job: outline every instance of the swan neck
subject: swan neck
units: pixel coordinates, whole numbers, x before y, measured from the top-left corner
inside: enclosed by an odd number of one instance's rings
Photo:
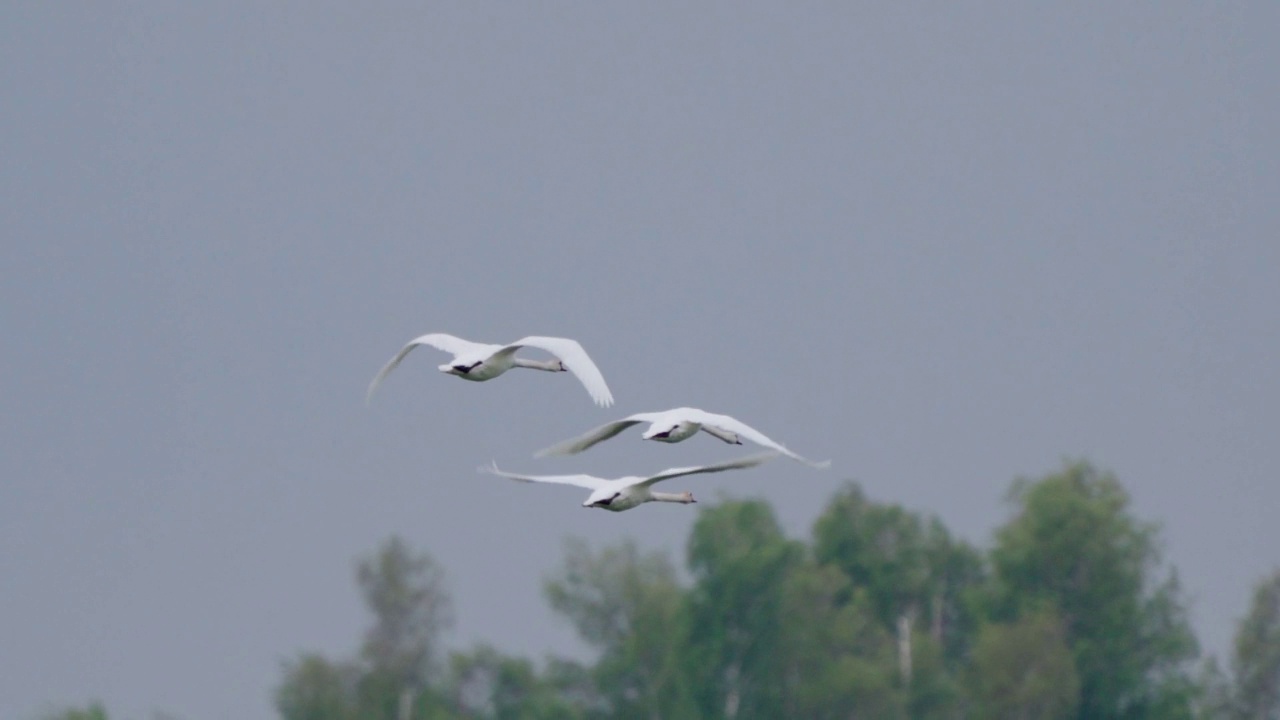
[[[716,438],[726,443],[733,444],[742,444],[737,434],[732,432],[727,431],[708,425],[702,425],[701,429]]]
[[[520,367],[547,371],[554,372],[558,372],[561,368],[559,360],[542,361],[516,357],[514,361],[515,365]]]
[[[651,494],[653,501],[672,502],[685,504],[692,503],[693,499],[690,493],[678,493],[652,492]]]

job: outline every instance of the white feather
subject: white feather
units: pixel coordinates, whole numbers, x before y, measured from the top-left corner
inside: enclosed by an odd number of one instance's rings
[[[600,371],[579,343],[571,339],[539,336],[531,336],[507,345],[481,344],[443,333],[433,333],[420,336],[407,344],[373,377],[366,394],[366,404],[370,401],[374,393],[385,379],[417,345],[428,345],[453,355],[451,362],[440,370],[475,381],[486,381],[502,375],[513,367],[523,366],[557,370],[566,369],[575,375],[598,405],[607,407],[615,401]],[[515,359],[516,351],[524,347],[539,349],[555,355],[561,366],[546,367],[551,364]],[[468,366],[453,369],[450,366]]]
[[[626,418],[599,426],[579,436],[559,443],[536,453],[535,457],[554,455],[569,455],[582,452],[599,443],[616,436],[631,426],[642,423],[649,423],[650,431],[661,432],[678,425],[692,423],[704,429],[712,428],[723,434],[739,436],[758,445],[771,449],[801,463],[820,469],[829,467],[830,461],[814,462],[797,454],[745,423],[727,415],[709,413],[696,408],[681,407],[659,412],[637,413]],[[677,442],[684,438],[674,437],[667,442]]]

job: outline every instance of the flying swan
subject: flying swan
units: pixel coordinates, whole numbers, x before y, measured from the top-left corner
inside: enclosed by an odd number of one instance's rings
[[[691,492],[673,493],[654,492],[650,488],[657,482],[681,476],[753,467],[776,457],[778,453],[770,452],[709,465],[669,469],[647,477],[629,476],[611,480],[587,475],[532,476],[500,471],[496,465],[479,467],[479,471],[524,482],[568,484],[593,490],[582,507],[595,507],[618,512],[627,510],[647,502],[655,501],[687,504],[696,502]]]
[[[827,468],[831,461],[814,462],[800,456],[751,427],[729,416],[710,413],[694,408],[683,407],[660,412],[640,413],[598,427],[580,436],[539,451],[534,457],[576,454],[617,435],[629,427],[641,423],[650,423],[649,427],[641,437],[645,440],[655,440],[668,443],[676,443],[688,439],[701,430],[727,443],[740,444],[745,439],[815,468]]]
[[[553,372],[571,371],[581,382],[598,406],[607,407],[613,404],[613,397],[600,371],[578,342],[570,339],[553,337],[530,336],[506,345],[476,343],[443,333],[432,333],[415,338],[403,347],[376,375],[369,386],[366,397],[367,404],[384,378],[402,362],[409,352],[419,345],[427,345],[454,355],[452,361],[437,368],[442,372],[473,381],[486,381],[498,377],[515,366]],[[554,360],[540,361],[517,357],[515,352],[525,347],[543,350],[555,356]]]

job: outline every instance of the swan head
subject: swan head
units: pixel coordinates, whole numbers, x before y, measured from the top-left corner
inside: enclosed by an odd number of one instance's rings
[[[682,422],[661,422],[653,424],[642,434],[642,439],[671,443],[679,442],[691,436],[697,432],[698,427],[690,423],[681,421]]]
[[[461,377],[467,377],[471,371],[483,363],[481,360],[470,364],[457,363],[445,364],[438,366],[439,371],[448,374],[455,375]]]
[[[642,440],[668,440],[672,434],[678,430],[679,424],[664,424],[651,426],[648,430],[643,433]]]
[[[618,499],[622,493],[618,491],[610,489],[603,489],[593,492],[583,504],[583,508],[589,508],[596,507],[605,509],[609,509],[613,501]]]
[[[681,493],[681,502],[688,504],[696,503],[696,500],[691,492],[686,491],[686,492]]]

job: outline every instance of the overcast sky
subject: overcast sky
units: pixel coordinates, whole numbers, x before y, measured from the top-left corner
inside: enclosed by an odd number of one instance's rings
[[[628,537],[679,557],[699,506],[650,505],[622,514],[583,510],[578,489],[520,485],[474,472],[490,459],[519,472],[639,473],[748,453],[705,437],[674,446],[641,442],[635,431],[574,458],[533,460],[533,451],[622,414],[686,405],[737,415],[806,456],[834,461],[825,473],[787,462],[673,483],[671,490],[769,499],[790,533],[802,537],[843,479],[858,479],[872,498],[939,515],[955,533],[985,548],[1010,511],[1002,498],[1012,478],[1043,475],[1080,456],[1121,477],[1141,518],[1161,523],[1204,645],[1222,652],[1258,578],[1280,563],[1280,425],[1279,50],[1280,4],[1175,2],[1042,4],[742,3],[8,3],[0,4],[0,331],[0,718],[28,718],[51,706],[102,699],[114,717],[267,720],[281,660],[305,650],[351,654],[367,621],[353,581],[353,562],[395,532],[442,561],[457,604],[454,648],[484,641],[532,657],[585,651],[540,595],[569,534],[608,544]],[[366,409],[363,394],[374,372],[411,337],[434,330],[494,343],[539,333],[579,338],[603,371],[619,403],[601,411],[570,376],[521,371],[478,385],[437,373],[446,356],[426,348],[411,355]]]

